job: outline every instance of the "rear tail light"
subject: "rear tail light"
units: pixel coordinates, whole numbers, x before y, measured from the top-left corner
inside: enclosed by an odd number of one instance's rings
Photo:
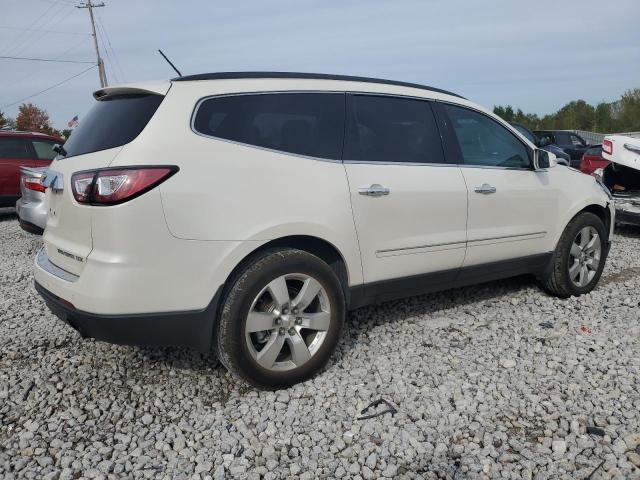
[[[72,175],[71,181],[73,194],[76,201],[83,204],[100,205],[112,205],[123,203],[139,196],[152,189],[169,178],[180,169],[176,166],[156,166],[146,167],[124,167],[110,168],[81,172]]]
[[[613,153],[613,142],[605,139],[602,144],[602,151],[610,155]]]
[[[22,179],[24,187],[28,189],[40,192],[45,192],[45,188],[42,182],[42,177],[23,176]]]

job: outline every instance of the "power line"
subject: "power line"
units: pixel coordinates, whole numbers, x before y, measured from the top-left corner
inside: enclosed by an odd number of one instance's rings
[[[81,36],[89,36],[92,34],[84,32],[77,32],[65,31],[42,29],[26,28],[0,25],[0,29],[4,29],[24,31],[35,32],[42,32],[52,34],[76,35]]]
[[[48,8],[33,22],[22,32],[18,34],[16,38],[13,39],[14,41],[9,47],[4,49],[4,53],[9,53],[14,47],[20,43],[26,32],[32,30],[40,21],[43,18],[48,14],[51,9],[53,9],[56,4],[50,4]],[[27,32],[27,36],[29,35]]]
[[[53,59],[49,59],[30,57],[5,56],[0,56],[0,59],[23,60],[26,61],[54,62],[61,63],[71,63],[88,64],[92,64],[96,65],[94,61],[85,61],[67,60]]]
[[[105,27],[104,23],[101,18],[96,11],[96,17],[98,24],[103,36],[106,38],[108,45],[111,51],[112,56],[115,60],[118,69],[123,80],[125,76],[120,64],[118,57],[114,49],[109,36]],[[106,46],[105,49],[106,52]]]
[[[71,80],[76,78],[93,69],[97,67],[97,65],[92,65],[92,66],[70,77],[47,88],[38,92],[8,104],[6,104],[0,107],[3,109],[17,104],[51,90]]]
[[[48,34],[41,32],[35,34],[32,38],[28,39],[23,45],[13,52],[14,55],[18,55],[26,53],[31,46],[36,44]],[[59,3],[60,7],[56,12],[51,14],[47,19],[48,23],[56,25],[65,15],[65,5]]]

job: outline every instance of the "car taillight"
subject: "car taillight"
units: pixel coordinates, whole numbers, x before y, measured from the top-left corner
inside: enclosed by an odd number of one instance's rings
[[[120,167],[95,170],[76,173],[72,175],[71,184],[74,197],[78,203],[97,205],[113,205],[125,202],[137,197],[150,190],[169,178],[180,169],[176,166],[156,166],[148,167]]]
[[[23,176],[23,183],[26,189],[28,189],[40,192],[45,192],[45,188],[42,183],[42,179],[39,177]]]
[[[613,142],[605,139],[602,144],[602,151],[610,155],[613,153]]]

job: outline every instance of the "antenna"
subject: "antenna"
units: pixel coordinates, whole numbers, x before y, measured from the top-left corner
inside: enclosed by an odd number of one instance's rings
[[[180,77],[182,77],[182,74],[160,49],[157,50],[178,75]]]

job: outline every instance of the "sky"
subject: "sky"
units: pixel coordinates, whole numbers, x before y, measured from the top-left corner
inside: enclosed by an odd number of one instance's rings
[[[160,47],[184,74],[224,71],[290,71],[358,75],[419,83],[453,91],[489,108],[509,104],[535,114],[550,114],[572,100],[583,99],[591,103],[617,100],[626,89],[640,87],[640,0],[535,0],[482,0],[297,1],[104,0],[105,6],[96,10],[99,43],[105,62],[109,84],[172,78],[176,74],[156,51]],[[0,0],[0,56],[16,56],[85,62],[96,62],[88,10],[75,8],[78,0]],[[15,118],[19,101],[80,73],[76,78],[26,100],[46,109],[54,126],[62,129],[75,114],[82,118],[94,101],[90,93],[100,87],[97,69],[86,70],[92,63],[59,63],[0,59],[0,110]]]

